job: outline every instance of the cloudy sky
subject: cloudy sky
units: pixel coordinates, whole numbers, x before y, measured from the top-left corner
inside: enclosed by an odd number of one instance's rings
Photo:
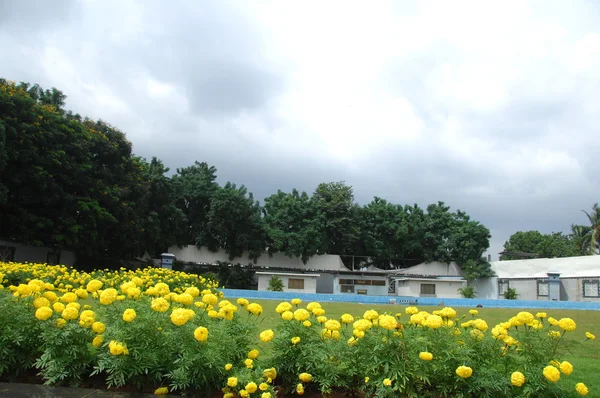
[[[585,222],[582,211],[600,199],[600,178],[596,154],[600,152],[600,5],[593,0],[555,1],[305,1],[63,0],[58,1],[0,0],[0,77],[58,88],[68,95],[67,107],[80,114],[104,119],[127,133],[137,155],[160,157],[172,170],[202,160],[217,167],[220,182],[230,181],[247,186],[260,200],[279,189],[312,191],[320,181],[343,181],[353,186],[358,203],[367,203],[376,195],[396,203],[425,205],[439,200],[466,211],[491,229],[493,259],[513,231],[535,229],[545,232],[568,230],[571,222]]]

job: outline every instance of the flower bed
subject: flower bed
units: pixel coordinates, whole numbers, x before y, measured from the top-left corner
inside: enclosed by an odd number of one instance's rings
[[[92,378],[111,388],[136,388],[163,393],[221,391],[224,397],[253,397],[268,398],[283,394],[304,395],[333,392],[371,397],[437,397],[560,396],[589,393],[587,387],[576,380],[577,371],[563,357],[572,342],[562,337],[576,329],[576,322],[569,318],[555,319],[542,313],[519,312],[512,318],[492,327],[472,309],[469,317],[458,318],[454,309],[448,307],[430,313],[408,306],[403,313],[381,314],[371,309],[359,315],[344,314],[338,319],[328,319],[326,310],[316,301],[305,305],[298,299],[280,303],[276,310],[280,320],[274,328],[265,330],[260,325],[264,317],[262,306],[242,298],[230,303],[218,292],[216,283],[199,276],[161,269],[80,272],[66,267],[37,264],[0,263],[0,358],[0,377],[8,379],[33,369],[49,384],[79,385]],[[586,334],[588,340],[596,338],[590,333]]]

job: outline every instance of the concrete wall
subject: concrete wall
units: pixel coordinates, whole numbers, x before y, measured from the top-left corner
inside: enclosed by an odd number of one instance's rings
[[[561,278],[570,277],[596,277],[600,276],[600,255],[557,258],[549,258],[503,261],[494,261],[490,263],[491,267],[500,278],[520,278],[547,277],[547,272],[560,272]]]
[[[496,299],[500,298],[498,291],[498,277],[493,277],[491,278],[486,278],[478,279],[475,284],[476,297],[483,299]]]
[[[316,288],[316,292],[319,293],[332,294],[333,292],[334,276],[331,274],[322,274],[317,278],[316,283],[317,283]]]
[[[460,276],[463,274],[457,264],[453,262],[449,264],[440,262],[432,262],[430,263],[422,263],[415,266],[411,267],[405,269],[397,270],[397,273],[409,275],[416,275],[439,276]]]
[[[584,297],[583,292],[583,282],[586,280],[596,280],[599,278],[560,278],[560,301],[567,301],[592,302],[600,302],[600,297]],[[550,301],[548,296],[538,296],[537,283],[538,280],[544,280],[544,278],[531,278],[523,279],[508,279],[509,287],[517,290],[519,300],[527,300]],[[494,298],[503,299],[503,296],[498,295],[497,282],[497,278],[489,278],[496,279],[495,282],[489,282],[489,284],[495,284],[496,288],[495,292],[492,291],[493,286],[489,286],[489,295],[479,295],[476,297],[487,298]],[[486,286],[486,290],[482,289],[481,292],[488,291]],[[480,292],[479,286],[476,291]]]
[[[316,281],[317,277],[313,276],[297,275],[290,275],[276,274],[282,280],[283,284],[283,291],[286,292],[309,293],[316,293],[317,285]],[[263,291],[267,291],[268,287],[269,281],[273,275],[257,274],[258,284],[258,290]],[[304,289],[288,289],[288,280],[291,279],[304,279]]]
[[[14,247],[15,251],[14,262],[46,263],[48,258],[48,253],[53,251],[52,249],[47,247],[39,247],[31,246],[0,240],[0,246]],[[76,257],[74,253],[66,250],[61,250],[60,259],[60,264],[71,266],[75,263]]]
[[[256,265],[262,267],[270,267],[291,268],[307,270],[348,270],[343,264],[339,255],[322,255],[314,256],[304,265],[300,258],[290,258],[282,253],[276,253],[270,258],[268,254],[264,253],[258,260]],[[204,247],[200,249],[193,245],[189,245],[182,248],[175,247],[169,247],[169,252],[175,255],[178,261],[201,263],[216,263],[216,261],[247,264],[252,262],[246,253],[241,257],[230,261],[227,254],[223,250],[213,253]]]
[[[435,297],[440,298],[459,298],[462,296],[458,293],[458,289],[466,285],[465,283],[458,281],[449,281],[433,280],[429,281],[411,280],[406,280],[404,281],[397,281],[396,290],[397,296],[416,297],[420,297],[421,285],[423,283],[436,285],[436,293]]]
[[[343,275],[338,275],[333,278],[333,294],[357,294],[357,290],[366,290],[367,295],[383,295],[387,296],[389,283],[387,276],[352,275],[345,275],[341,274]],[[342,293],[341,290],[340,279],[367,280],[381,280],[385,281],[385,285],[381,286],[365,285],[354,285],[354,293]]]

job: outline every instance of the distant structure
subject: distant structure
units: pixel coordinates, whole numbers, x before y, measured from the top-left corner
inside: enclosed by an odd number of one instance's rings
[[[531,258],[538,258],[541,256],[535,253],[518,252],[508,251],[504,251],[499,253],[500,256],[504,255],[516,257],[524,259]]]

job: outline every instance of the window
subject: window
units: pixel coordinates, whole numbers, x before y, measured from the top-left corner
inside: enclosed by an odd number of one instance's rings
[[[371,280],[354,280],[355,285],[371,285]]]
[[[508,289],[509,287],[509,282],[504,280],[498,280],[498,293],[501,297]]]
[[[542,280],[538,280],[537,283],[537,295],[540,296],[548,296],[548,282],[547,280],[543,281]]]
[[[583,283],[583,296],[586,297],[599,297],[599,281],[597,280],[584,280]]]
[[[348,285],[341,285],[341,290],[340,288],[341,293],[354,293],[354,286]]]
[[[15,252],[16,250],[14,246],[0,246],[0,261],[5,262],[10,262],[15,260]]]
[[[365,289],[358,289],[357,292],[357,294],[362,295],[367,295],[367,290]]]
[[[354,280],[350,279],[340,279],[339,282],[340,285],[352,285],[354,284]]]
[[[290,278],[289,280],[288,278],[288,288],[291,289],[304,289],[304,279],[294,279]]]
[[[372,283],[373,286],[385,286],[386,284],[385,280],[373,280]]]
[[[436,293],[436,285],[434,284],[421,284],[420,287],[420,294],[423,295],[435,295]]]

